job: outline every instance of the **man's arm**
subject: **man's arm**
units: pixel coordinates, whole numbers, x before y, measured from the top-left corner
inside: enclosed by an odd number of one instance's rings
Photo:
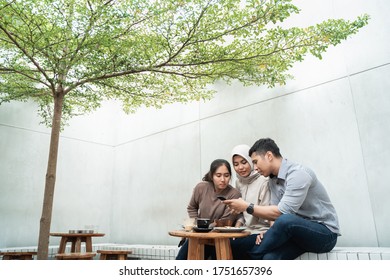
[[[274,205],[265,206],[255,205],[254,206],[254,211],[252,215],[258,217],[269,220],[276,220],[282,213],[279,211],[278,206]],[[248,207],[250,203],[247,202],[240,198],[239,199],[235,199],[227,200],[223,201],[224,204],[228,205],[230,209],[237,213],[241,213],[245,211]]]

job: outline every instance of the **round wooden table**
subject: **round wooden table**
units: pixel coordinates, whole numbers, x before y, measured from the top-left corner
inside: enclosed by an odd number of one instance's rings
[[[215,245],[216,255],[218,260],[229,260],[233,259],[232,254],[230,243],[230,238],[240,238],[245,237],[250,235],[250,231],[232,232],[219,232],[215,231],[205,232],[200,232],[179,230],[169,231],[169,235],[177,237],[188,238],[188,260],[204,260],[204,244]]]
[[[87,252],[92,252],[92,237],[102,237],[106,234],[102,233],[50,233],[51,236],[60,237],[61,237],[58,253],[61,254],[65,253],[66,243],[69,242],[71,243],[71,253],[79,253],[81,250],[81,242],[85,242],[86,253]]]

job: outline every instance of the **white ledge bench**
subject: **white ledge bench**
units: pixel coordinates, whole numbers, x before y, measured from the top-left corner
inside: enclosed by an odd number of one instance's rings
[[[321,254],[311,253],[305,253],[296,259],[299,260],[390,260],[390,247],[336,247],[330,252]],[[155,245],[133,244],[102,243],[104,244],[93,244],[93,251],[102,250],[131,250],[134,259],[155,260],[174,260],[178,252],[179,248],[175,245]],[[34,245],[34,247],[0,248],[0,252],[25,251],[35,251],[38,249]],[[49,246],[49,259],[55,259],[58,250],[58,246]]]
[[[296,259],[299,260],[390,260],[390,247],[335,247],[331,252],[318,254],[316,253],[305,253]]]

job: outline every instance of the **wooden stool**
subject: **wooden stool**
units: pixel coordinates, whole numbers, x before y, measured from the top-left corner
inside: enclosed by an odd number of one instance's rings
[[[37,254],[37,252],[0,252],[0,255],[3,255],[3,260],[32,260],[35,258],[32,256]]]
[[[126,250],[97,250],[97,253],[100,253],[100,260],[125,260],[127,259],[127,255],[132,253],[132,251]]]
[[[92,260],[95,255],[96,257],[96,253],[87,252],[85,253],[66,253],[56,254],[56,259],[59,260]]]

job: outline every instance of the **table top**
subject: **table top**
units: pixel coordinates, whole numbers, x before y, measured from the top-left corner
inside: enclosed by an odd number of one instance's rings
[[[60,233],[56,232],[58,233],[50,233],[51,236],[66,237],[101,237],[105,235],[104,233],[70,233],[68,232]]]
[[[179,230],[174,230],[169,232],[169,235],[178,237],[191,238],[207,239],[228,238],[237,238],[249,236],[251,234],[250,231],[232,232],[216,232],[218,231],[202,232],[189,231]]]

